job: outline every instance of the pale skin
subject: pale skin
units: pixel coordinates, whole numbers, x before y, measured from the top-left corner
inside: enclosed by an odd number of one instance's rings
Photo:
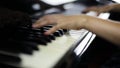
[[[53,15],[49,15],[45,16],[40,19],[35,23],[32,25],[34,29],[35,28],[39,28],[46,25],[50,24],[54,24],[54,25],[51,29],[44,33],[46,35],[48,35],[54,33],[56,30],[61,29],[73,29],[77,30],[82,29],[86,29],[105,39],[117,45],[120,45],[120,40],[119,42],[120,38],[120,22],[116,21],[108,20],[104,20],[96,17],[88,16],[84,14],[78,15],[72,15],[68,16],[59,14],[55,15],[57,14]]]
[[[120,4],[113,4],[111,5],[99,6],[98,7],[94,6],[86,9],[82,12],[85,13],[87,13],[89,11],[93,11],[97,12],[97,16],[98,15],[101,13],[103,13],[111,11],[116,12],[120,12]]]

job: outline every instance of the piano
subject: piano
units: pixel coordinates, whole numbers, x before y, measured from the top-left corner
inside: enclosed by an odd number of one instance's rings
[[[43,35],[43,31],[44,32],[53,26],[51,25],[50,25],[43,27],[39,29],[35,29],[31,28],[32,22],[33,24],[36,20],[44,15],[49,14],[53,14],[57,13],[69,15],[72,14],[81,14],[81,11],[85,9],[87,6],[82,3],[77,1],[73,1],[66,3],[58,5],[48,5],[50,4],[43,2],[45,1],[33,0],[15,0],[6,2],[6,0],[2,0],[0,3],[0,7],[2,7],[2,10],[0,10],[2,16],[0,17],[1,19],[1,24],[3,24],[4,25],[0,25],[1,34],[0,57],[0,67],[3,68],[74,68],[75,63],[77,62],[76,59],[76,58],[80,58],[89,46],[90,44],[94,39],[96,35],[89,31],[84,29],[78,30],[65,30],[61,29],[57,31],[53,34],[48,36]],[[95,16],[95,14],[93,13],[89,13],[86,15],[90,15]],[[3,9],[6,8],[8,9]]]

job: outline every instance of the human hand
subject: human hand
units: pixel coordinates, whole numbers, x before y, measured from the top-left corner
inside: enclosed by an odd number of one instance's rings
[[[41,18],[35,23],[31,26],[34,28],[38,28],[42,27],[46,25],[53,24],[54,26],[49,30],[45,32],[45,35],[48,35],[54,33],[56,30],[61,29],[76,29],[74,30],[80,29],[84,27],[83,22],[84,24],[86,20],[85,16],[86,18],[86,15],[74,15],[68,16],[59,14],[55,14],[53,15],[47,15]]]
[[[106,5],[107,6],[103,6],[95,7],[97,6],[90,7],[84,10],[83,9],[83,13],[87,13],[88,12],[93,11],[97,13],[97,17],[100,13],[105,13],[110,11],[114,8],[112,6]]]

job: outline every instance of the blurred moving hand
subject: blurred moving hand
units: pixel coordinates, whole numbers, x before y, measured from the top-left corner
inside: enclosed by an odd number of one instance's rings
[[[60,14],[56,14],[52,15],[47,15],[38,20],[34,25],[33,23],[33,28],[39,28],[44,26],[47,25],[51,24],[54,25],[51,29],[44,33],[47,35],[54,33],[56,30],[61,29],[75,29],[75,30],[79,29],[84,28],[84,25],[88,17],[89,16],[83,15],[73,15],[69,16]]]
[[[98,16],[100,13],[105,13],[113,10],[116,6],[116,4],[112,4],[114,5],[110,5],[100,6],[93,6],[88,8],[83,11],[83,13],[88,13],[86,12],[92,11],[96,12]]]

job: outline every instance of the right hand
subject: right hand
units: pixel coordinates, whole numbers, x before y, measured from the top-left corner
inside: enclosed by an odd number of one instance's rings
[[[87,18],[89,17],[85,15],[80,14],[82,15],[73,15],[69,16],[58,14],[54,14],[52,15],[47,15],[41,18],[32,25],[33,28],[39,28],[46,25],[53,24],[54,26],[49,30],[44,33],[45,35],[49,35],[55,32],[56,30],[61,29],[73,29],[77,30],[83,28]]]

